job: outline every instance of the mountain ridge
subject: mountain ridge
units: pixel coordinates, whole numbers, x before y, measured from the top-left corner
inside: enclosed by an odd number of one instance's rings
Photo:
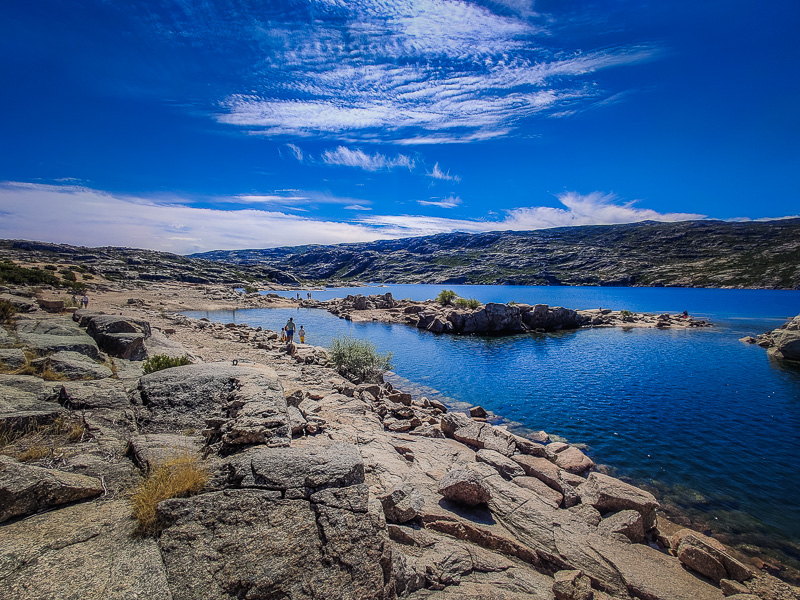
[[[287,272],[306,282],[341,282],[370,281],[388,283],[651,286],[800,289],[800,217],[770,221],[731,222],[706,220],[669,223],[648,221],[630,224],[566,227],[538,230],[477,233],[447,233],[418,237],[339,244],[205,252],[188,256],[237,265],[257,265]]]

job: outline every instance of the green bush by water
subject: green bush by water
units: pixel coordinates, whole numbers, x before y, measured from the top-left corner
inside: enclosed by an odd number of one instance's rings
[[[328,357],[339,373],[352,381],[361,382],[378,382],[383,372],[392,368],[391,361],[392,353],[380,354],[372,343],[366,340],[361,340],[344,335],[333,339],[329,348]]]
[[[436,302],[444,306],[451,305],[457,297],[457,293],[452,290],[442,290],[435,299]]]
[[[461,308],[476,309],[482,306],[481,302],[474,298],[465,299],[459,297],[454,301],[455,306]]]

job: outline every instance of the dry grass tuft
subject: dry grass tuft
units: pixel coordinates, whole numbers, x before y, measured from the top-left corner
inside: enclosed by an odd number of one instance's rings
[[[187,454],[168,461],[152,470],[148,477],[141,482],[133,492],[130,499],[133,509],[133,514],[138,523],[136,534],[141,536],[154,535],[158,530],[158,525],[156,517],[156,507],[160,501],[171,498],[189,496],[202,490],[208,480],[209,474],[197,456]]]
[[[35,461],[49,456],[54,452],[54,448],[49,448],[40,444],[36,444],[23,451],[16,455],[16,459],[22,462]]]
[[[83,421],[78,415],[70,415],[60,416],[52,421],[43,423],[33,419],[23,427],[15,429],[8,427],[0,427],[0,453],[9,455],[21,461],[27,461],[38,460],[55,454],[58,448],[68,443],[83,442],[89,433]]]

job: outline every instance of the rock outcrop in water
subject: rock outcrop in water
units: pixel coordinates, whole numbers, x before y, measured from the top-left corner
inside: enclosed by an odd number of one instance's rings
[[[193,356],[196,364],[141,375],[141,361],[116,358],[114,376],[93,381],[71,380],[68,373],[51,382],[31,374],[0,373],[0,424],[4,437],[0,460],[0,497],[5,523],[0,524],[0,586],[3,596],[16,599],[137,597],[159,599],[266,598],[413,598],[572,599],[723,600],[725,590],[757,592],[765,600],[797,597],[797,590],[755,571],[724,547],[696,533],[668,536],[655,497],[618,479],[592,471],[593,463],[580,449],[562,442],[540,443],[475,417],[448,412],[444,405],[397,391],[388,384],[351,384],[324,365],[324,350],[278,343],[272,332],[166,315],[100,297],[96,306],[157,335],[168,335],[171,345]],[[140,478],[173,457],[196,455],[210,474],[207,485],[195,495],[164,500],[157,505],[157,535],[141,539],[132,537],[135,526],[125,494]],[[71,337],[89,336],[70,318],[36,311],[20,318],[43,326],[5,329],[4,346],[27,345],[23,333],[64,327]]]
[[[767,349],[768,353],[776,358],[792,361],[800,361],[800,314],[780,327],[761,335],[756,338],[745,338],[744,341],[753,342]]]
[[[711,323],[688,316],[663,314],[655,315],[605,309],[577,310],[560,307],[551,307],[545,304],[502,303],[488,303],[472,309],[450,305],[444,306],[432,300],[423,301],[395,300],[389,292],[381,295],[349,295],[342,299],[335,299],[323,302],[315,301],[301,301],[300,306],[326,309],[339,317],[355,321],[374,321],[404,323],[417,328],[437,333],[489,335],[510,335],[529,332],[548,332],[586,327],[618,326],[667,328],[674,327],[707,327]]]

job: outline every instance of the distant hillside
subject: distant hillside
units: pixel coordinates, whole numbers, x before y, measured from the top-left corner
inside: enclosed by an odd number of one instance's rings
[[[191,256],[232,264],[266,266],[311,282],[360,281],[395,283],[506,284],[535,285],[592,285],[779,288],[800,289],[800,218],[764,222],[695,221],[672,223],[647,222],[621,225],[572,227],[521,232],[513,231],[476,234],[455,233],[394,240],[324,246],[317,245],[259,250],[213,251]]]
[[[51,265],[60,265],[65,273],[73,267],[79,267],[78,274],[73,271],[71,278],[79,284],[85,282],[98,283],[96,276],[109,281],[182,281],[192,283],[225,283],[238,284],[271,282],[287,284],[297,283],[295,278],[275,268],[265,265],[229,265],[207,260],[148,250],[112,247],[91,248],[49,243],[20,240],[0,240],[0,259],[14,261],[24,266]],[[44,268],[43,273],[52,273]]]

